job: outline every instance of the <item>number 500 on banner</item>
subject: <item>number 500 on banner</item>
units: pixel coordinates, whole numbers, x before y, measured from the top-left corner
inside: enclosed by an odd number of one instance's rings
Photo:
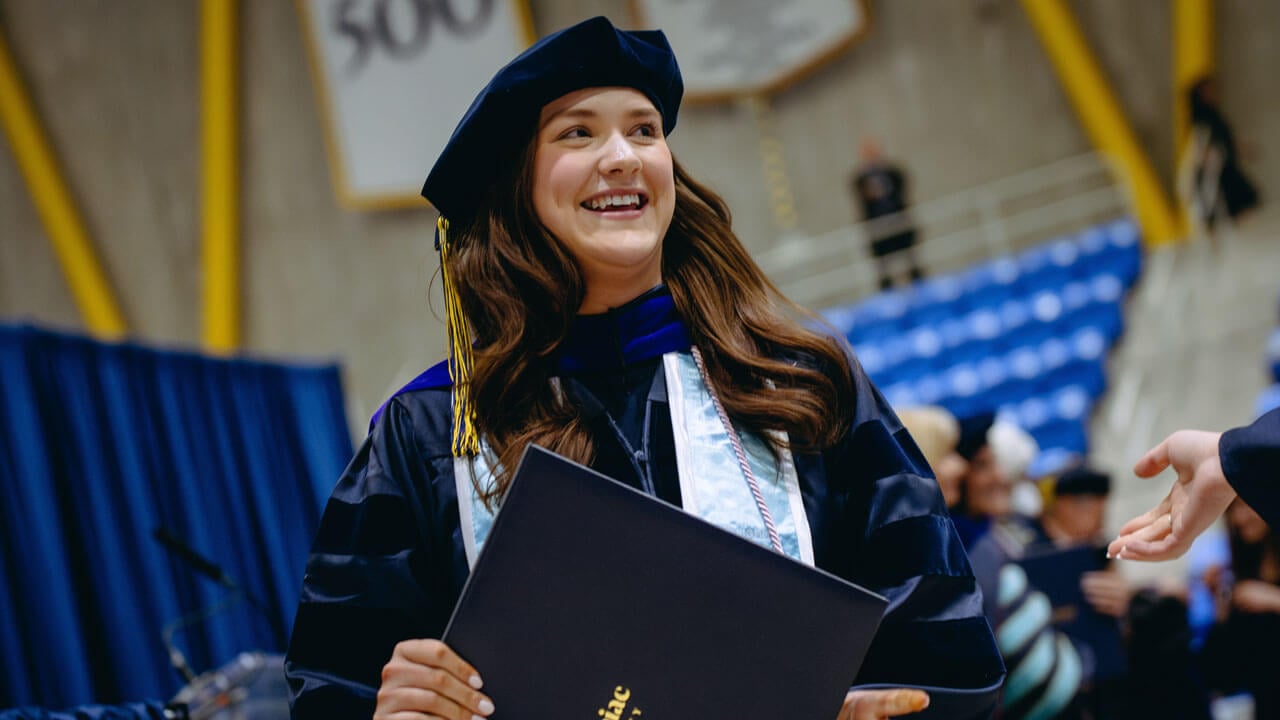
[[[476,93],[499,68],[535,40],[526,0],[296,0],[305,32],[325,130],[327,151],[337,199],[344,206],[361,210],[410,206],[426,203],[418,195],[422,181]]]

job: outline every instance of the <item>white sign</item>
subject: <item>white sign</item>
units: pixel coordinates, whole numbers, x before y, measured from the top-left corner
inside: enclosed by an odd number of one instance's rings
[[[525,0],[298,0],[326,130],[331,172],[339,202],[347,207],[370,209],[425,204],[419,195],[423,180],[471,102],[495,72],[533,42],[533,33]]]
[[[811,72],[849,48],[869,26],[869,16],[863,0],[633,0],[633,17],[637,26],[664,30],[681,66],[688,98],[695,101],[725,99],[743,95],[773,92]]]

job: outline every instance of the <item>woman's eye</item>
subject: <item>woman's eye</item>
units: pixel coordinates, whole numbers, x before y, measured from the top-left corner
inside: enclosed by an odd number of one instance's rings
[[[574,127],[564,132],[560,135],[560,139],[581,138],[586,138],[591,136],[586,129],[582,127]]]
[[[650,123],[646,123],[636,128],[634,133],[645,137],[660,137],[660,131],[656,124]]]

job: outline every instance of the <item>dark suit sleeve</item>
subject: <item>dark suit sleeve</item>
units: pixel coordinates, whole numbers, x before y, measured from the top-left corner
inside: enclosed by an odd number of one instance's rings
[[[851,480],[845,514],[846,527],[852,529],[849,579],[889,598],[889,605],[856,682],[855,687],[921,687],[931,694],[931,707],[914,718],[987,718],[996,704],[1005,669],[983,610],[982,594],[928,465],[896,415],[857,366],[854,374],[858,389],[854,425],[838,470]]]
[[[407,410],[399,402],[393,401],[341,477],[326,507],[306,567],[299,606],[285,663],[295,718],[371,717],[382,670],[400,640],[432,636],[436,624],[433,608],[444,603],[432,593],[427,503],[429,465],[420,455]]]
[[[1242,499],[1260,515],[1272,528],[1280,528],[1280,408],[1262,416],[1250,426],[1229,430],[1221,436],[1219,448],[1221,464],[1226,478]]]

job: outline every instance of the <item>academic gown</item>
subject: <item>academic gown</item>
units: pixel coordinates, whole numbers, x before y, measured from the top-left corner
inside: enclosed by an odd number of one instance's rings
[[[469,573],[460,527],[451,451],[451,396],[447,370],[440,364],[413,381],[387,403],[329,500],[310,556],[285,667],[292,690],[295,718],[371,716],[381,671],[399,640],[440,637]],[[982,609],[981,594],[927,463],[882,397],[855,362],[853,366],[856,396],[852,429],[840,443],[820,454],[795,454],[794,459],[818,567],[886,596],[891,602],[854,685],[917,686],[930,690],[933,704],[921,717],[987,718],[996,701],[1004,669]],[[688,334],[664,288],[659,288],[608,314],[579,317],[556,360],[566,396],[580,407],[595,437],[594,469],[675,505],[681,498],[660,357],[665,352],[689,348]]]

